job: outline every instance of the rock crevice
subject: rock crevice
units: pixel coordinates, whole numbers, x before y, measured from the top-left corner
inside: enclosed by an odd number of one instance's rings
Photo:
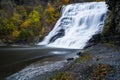
[[[105,1],[108,6],[107,18],[106,19],[102,33],[98,35],[99,34],[92,36],[94,37],[90,40],[90,44],[92,41],[92,43],[101,42],[105,43],[103,42],[108,43],[114,44],[120,46],[120,0],[105,0]],[[99,36],[99,40],[98,38]]]

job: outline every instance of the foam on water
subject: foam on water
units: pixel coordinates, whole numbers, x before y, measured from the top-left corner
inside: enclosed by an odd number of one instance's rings
[[[105,3],[106,2],[92,2],[90,3],[83,3],[71,4],[63,7],[62,12],[61,18],[59,19],[54,27],[54,29],[46,36],[42,42],[38,43],[38,45],[46,45],[52,47],[68,48],[77,49],[83,49],[89,40],[93,35],[101,32],[103,27],[104,21],[106,17],[107,7]],[[59,35],[63,34],[62,35],[62,36]],[[62,32],[60,31],[63,30]]]
[[[66,63],[66,61],[58,61],[54,62],[47,62],[41,63],[33,64],[18,72],[6,78],[6,80],[47,80],[43,78],[46,76],[44,75],[49,75],[46,73],[50,73],[50,75],[52,71],[55,71],[60,69],[63,68],[63,67]],[[38,79],[35,78],[39,77],[38,78]]]

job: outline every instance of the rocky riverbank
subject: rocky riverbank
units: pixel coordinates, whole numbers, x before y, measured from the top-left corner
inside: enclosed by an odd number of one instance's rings
[[[53,62],[52,60],[52,62],[50,61],[46,63],[46,61],[43,66],[40,61],[40,65],[34,63],[31,69],[31,65],[19,72],[7,78],[7,80],[14,80],[18,79],[23,80],[23,79],[36,80],[120,80],[120,47],[114,45],[109,43],[98,43],[91,46],[86,47],[85,49],[75,54],[79,57],[75,59],[72,56],[67,59],[67,63],[66,61],[58,61],[60,60]],[[43,60],[42,62],[44,62]],[[33,76],[30,76],[31,75]]]
[[[80,57],[74,61],[74,63],[66,70],[57,74],[50,79],[53,80],[119,80],[120,78],[120,61],[119,63],[120,59],[120,48],[117,47],[117,46],[107,43],[105,44],[97,44],[84,50],[83,53],[82,53],[79,55]]]

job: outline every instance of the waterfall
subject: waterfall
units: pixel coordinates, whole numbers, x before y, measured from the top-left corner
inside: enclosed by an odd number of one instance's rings
[[[42,42],[38,43],[38,45],[44,45],[52,47],[68,48],[77,49],[83,49],[89,40],[92,36],[101,32],[103,27],[105,18],[106,18],[107,6],[105,3],[106,2],[92,2],[88,3],[81,3],[71,4],[63,7],[61,14],[62,12],[62,14],[60,18],[57,22],[56,25],[55,25],[53,30],[46,36]]]

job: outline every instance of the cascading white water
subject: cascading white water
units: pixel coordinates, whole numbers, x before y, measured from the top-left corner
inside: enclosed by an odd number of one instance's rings
[[[90,38],[95,34],[99,33],[102,29],[104,22],[107,10],[107,6],[106,6],[105,2],[93,2],[89,3],[83,3],[71,4],[63,7],[62,12],[61,18],[58,20],[53,30],[45,37],[43,41],[38,44],[39,45],[45,45],[53,47],[68,48],[79,49],[83,49],[84,47],[87,43]]]

